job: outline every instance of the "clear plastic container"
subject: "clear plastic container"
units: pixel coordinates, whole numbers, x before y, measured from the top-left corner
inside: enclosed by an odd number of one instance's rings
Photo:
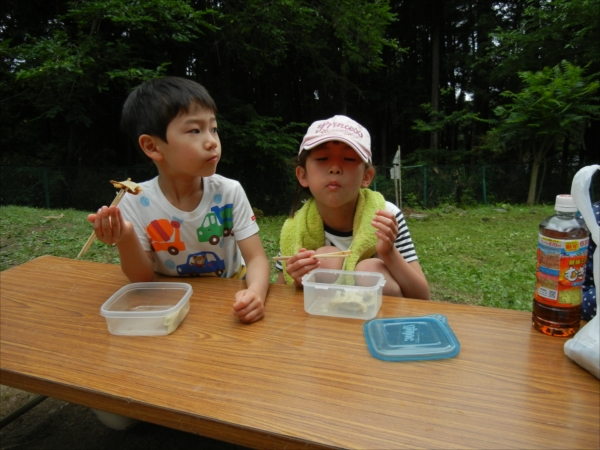
[[[101,307],[101,315],[106,318],[109,332],[116,335],[145,336],[168,335],[176,329],[188,313],[190,306],[189,302],[192,292],[192,286],[186,283],[152,282],[148,283],[133,283],[125,286],[112,295]]]
[[[316,269],[302,277],[302,282],[304,289],[304,308],[308,314],[369,320],[376,316],[381,306],[382,300],[382,289],[386,280],[382,274],[373,272],[359,272],[325,269]]]

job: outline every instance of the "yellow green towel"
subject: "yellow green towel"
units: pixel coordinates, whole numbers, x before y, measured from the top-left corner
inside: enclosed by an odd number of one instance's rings
[[[280,246],[283,255],[294,255],[302,248],[309,250],[315,250],[323,246],[325,242],[325,235],[323,222],[313,197],[305,203],[305,204],[292,218],[288,218],[281,229]],[[365,189],[360,189],[353,224],[353,239],[351,247],[352,253],[346,260],[344,266],[345,270],[353,271],[357,263],[374,255],[376,250],[377,238],[371,223],[377,210],[385,210],[385,199],[380,193]],[[284,261],[284,276],[288,284],[293,283],[293,279],[287,274]]]

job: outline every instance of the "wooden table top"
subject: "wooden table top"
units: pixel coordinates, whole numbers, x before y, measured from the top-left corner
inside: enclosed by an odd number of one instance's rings
[[[190,312],[176,331],[169,336],[135,337],[111,335],[99,310],[104,301],[128,282],[118,266],[46,256],[0,273],[0,383],[44,395],[245,446],[259,448],[488,448],[600,448],[600,381],[563,354],[564,339],[548,337],[532,329],[529,312],[384,297],[378,317],[398,317],[445,314],[462,347],[456,358],[434,361],[384,362],[369,355],[360,320],[312,316],[304,312],[302,291],[289,286],[271,285],[266,307],[266,317],[256,324],[243,325],[230,313],[235,292],[244,286],[244,282],[212,278],[184,279],[194,287]],[[161,281],[183,281],[173,277]]]

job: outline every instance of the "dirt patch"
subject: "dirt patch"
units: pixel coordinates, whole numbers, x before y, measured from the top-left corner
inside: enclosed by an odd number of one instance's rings
[[[2,385],[0,385],[0,418],[4,418],[13,411],[25,404],[37,395],[28,392],[15,389]]]
[[[162,449],[185,449],[196,448],[222,450],[244,450],[244,447],[234,445],[148,423],[141,423],[126,431],[119,431],[108,428],[100,422],[93,411],[89,408],[55,399],[48,398],[0,430],[0,450],[32,449],[41,450],[72,449],[82,449],[91,450],[98,449],[125,450],[134,449],[155,450]],[[0,386],[0,410],[2,419],[37,395],[5,386]]]

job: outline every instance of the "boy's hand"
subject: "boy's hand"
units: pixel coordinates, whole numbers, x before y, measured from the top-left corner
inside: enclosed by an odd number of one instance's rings
[[[106,244],[110,245],[119,243],[125,235],[133,230],[133,227],[131,223],[124,220],[118,207],[114,206],[109,207],[104,206],[95,214],[89,214],[87,220],[93,224],[97,239]]]
[[[376,228],[375,233],[378,239],[376,247],[376,251],[382,258],[394,251],[396,251],[395,246],[395,241],[397,237],[398,229],[398,224],[394,215],[388,211],[380,210],[382,211],[377,211],[375,217],[372,222],[371,225]]]
[[[233,308],[233,312],[243,323],[252,323],[264,318],[264,300],[254,291],[247,289],[236,292],[236,299]]]
[[[313,250],[307,250],[303,248],[297,253],[287,260],[285,267],[286,271],[294,280],[298,286],[302,286],[302,277],[307,273],[319,267],[320,263],[318,259],[312,257],[316,252]]]

